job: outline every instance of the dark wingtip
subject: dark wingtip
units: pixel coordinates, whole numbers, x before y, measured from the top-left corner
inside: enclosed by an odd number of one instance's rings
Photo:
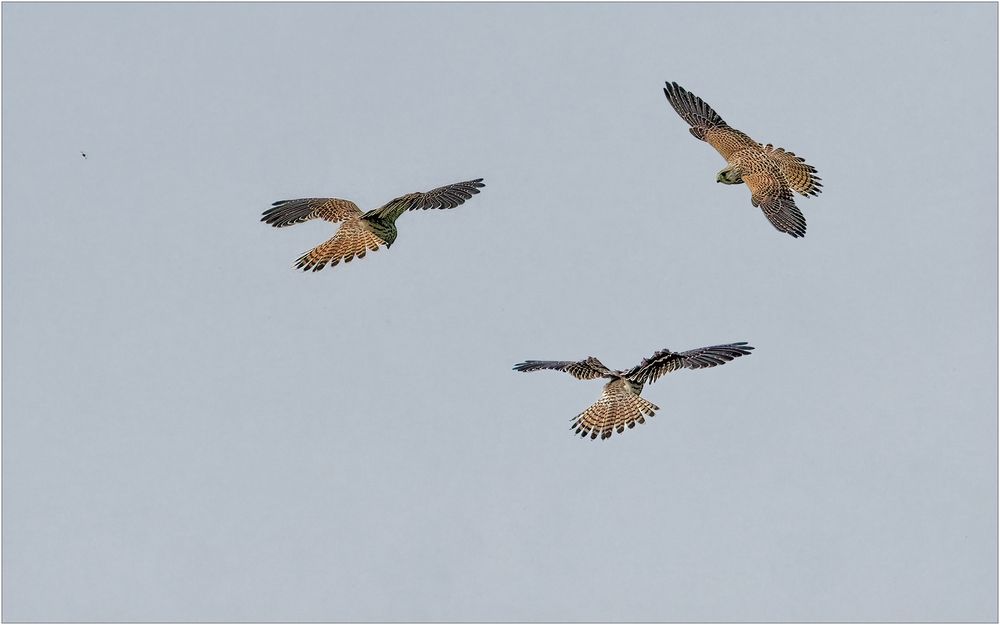
[[[667,88],[665,90],[671,93],[682,94],[687,93],[685,89],[677,83],[673,81],[666,81]]]
[[[271,225],[275,225],[278,220],[274,214],[278,207],[275,207],[270,209],[263,211],[260,221],[267,223]]]

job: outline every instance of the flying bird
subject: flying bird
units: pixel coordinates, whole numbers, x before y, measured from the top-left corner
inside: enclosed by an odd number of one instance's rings
[[[367,252],[377,250],[384,244],[388,249],[396,239],[397,233],[395,222],[404,212],[412,210],[451,209],[462,204],[484,187],[483,178],[441,186],[428,192],[410,193],[396,198],[379,208],[363,213],[352,201],[335,198],[306,198],[274,202],[271,209],[264,211],[261,221],[276,227],[285,227],[316,218],[341,224],[333,237],[302,255],[296,262],[296,267],[305,271],[319,271],[327,265],[334,266],[341,262],[350,262],[354,257],[363,258]]]
[[[822,185],[815,169],[793,153],[769,144],[763,146],[742,132],[731,127],[703,100],[674,83],[667,82],[664,92],[669,102],[683,120],[691,126],[689,130],[693,136],[712,145],[728,163],[717,175],[717,182],[728,184],[746,183],[751,192],[752,206],[760,207],[775,228],[794,237],[805,237],[806,221],[793,199],[793,190],[804,196],[814,196],[821,192]]]
[[[622,433],[626,426],[631,429],[638,423],[645,423],[645,416],[652,417],[659,407],[639,396],[645,384],[654,382],[663,375],[681,368],[696,369],[718,366],[749,353],[754,349],[745,342],[704,347],[679,353],[664,349],[643,360],[640,364],[626,371],[610,370],[593,356],[577,362],[567,361],[544,361],[530,360],[514,365],[513,370],[527,372],[546,369],[563,371],[581,380],[604,378],[611,379],[604,387],[600,399],[573,419],[572,429],[581,436],[596,439],[599,434],[602,440],[611,437],[614,432]]]

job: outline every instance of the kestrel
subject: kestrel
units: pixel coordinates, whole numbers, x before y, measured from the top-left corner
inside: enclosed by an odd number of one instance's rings
[[[821,184],[815,168],[805,163],[804,159],[784,149],[758,143],[742,132],[731,127],[703,100],[674,83],[666,83],[665,95],[680,117],[691,126],[689,130],[693,136],[712,145],[729,164],[717,174],[717,181],[726,184],[746,183],[752,193],[751,200],[754,207],[759,206],[776,229],[797,238],[805,236],[806,224],[804,216],[794,202],[792,190],[804,196],[814,196],[821,192]]]
[[[581,380],[608,378],[612,380],[605,385],[600,399],[573,419],[571,429],[575,429],[575,433],[595,439],[600,434],[601,439],[609,438],[615,432],[622,433],[626,426],[631,429],[638,423],[645,423],[645,416],[652,417],[659,407],[640,397],[644,385],[655,381],[662,376],[680,368],[697,369],[717,366],[749,353],[754,349],[745,342],[704,347],[679,353],[664,349],[643,360],[640,364],[627,371],[611,371],[594,356],[577,362],[565,361],[542,361],[530,360],[514,365],[513,370],[526,372],[548,369],[566,372]]]
[[[335,198],[308,198],[279,201],[263,213],[262,221],[276,227],[284,227],[317,218],[336,223],[342,222],[333,237],[297,258],[296,269],[319,271],[329,264],[334,266],[341,262],[350,262],[354,257],[363,258],[367,251],[376,251],[382,244],[389,248],[396,239],[397,233],[395,222],[400,215],[409,210],[450,209],[462,204],[484,187],[483,179],[479,178],[440,187],[424,193],[416,192],[397,197],[381,207],[364,213],[352,201]]]

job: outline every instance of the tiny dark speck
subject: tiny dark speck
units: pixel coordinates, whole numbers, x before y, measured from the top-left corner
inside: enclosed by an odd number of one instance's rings
[[[87,154],[86,153],[81,151],[80,153],[82,157],[86,159],[87,158]]]

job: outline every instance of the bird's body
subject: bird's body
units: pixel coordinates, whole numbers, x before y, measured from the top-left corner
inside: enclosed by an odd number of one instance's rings
[[[316,218],[342,223],[333,237],[306,253],[297,260],[296,267],[305,270],[319,271],[329,264],[333,267],[341,262],[350,262],[354,257],[363,258],[368,251],[375,251],[383,245],[389,249],[397,236],[395,221],[408,210],[449,209],[460,205],[485,186],[480,178],[437,188],[425,193],[417,192],[398,197],[379,208],[363,213],[352,201],[336,198],[306,198],[274,202],[272,207],[263,213],[262,221],[276,227],[285,227]]]
[[[664,349],[643,360],[639,365],[628,370],[610,370],[594,356],[581,361],[544,361],[528,360],[514,366],[514,370],[525,372],[547,369],[567,372],[578,379],[587,380],[602,378],[611,379],[605,385],[600,399],[574,418],[571,429],[582,436],[608,438],[615,432],[622,433],[626,427],[631,429],[638,423],[644,423],[646,416],[652,417],[659,407],[640,396],[645,385],[672,371],[681,368],[697,369],[716,366],[750,353],[754,348],[743,342],[699,348],[679,353]]]
[[[727,166],[717,174],[717,181],[726,184],[746,184],[750,190],[752,204],[759,207],[775,228],[794,237],[804,237],[806,229],[805,218],[794,202],[792,190],[804,196],[814,196],[821,192],[822,185],[815,169],[795,154],[773,146],[760,144],[744,133],[731,127],[703,100],[674,83],[667,83],[664,92],[669,102],[682,119],[690,125],[689,131],[693,136],[712,145],[727,162]]]

